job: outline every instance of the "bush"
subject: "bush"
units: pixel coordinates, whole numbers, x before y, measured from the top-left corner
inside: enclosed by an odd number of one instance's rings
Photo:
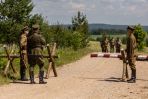
[[[137,42],[137,43],[138,47],[137,45],[138,50],[143,50],[145,46],[145,42],[146,32],[145,32],[140,24],[139,24],[135,26],[135,30],[134,34],[136,38]]]
[[[127,37],[122,37],[122,44],[126,44],[127,42]]]

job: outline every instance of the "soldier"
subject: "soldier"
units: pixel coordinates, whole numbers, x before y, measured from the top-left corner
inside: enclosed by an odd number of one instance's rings
[[[115,43],[114,38],[112,37],[109,43],[110,43],[110,52],[113,53],[114,53]]]
[[[21,80],[23,81],[27,81],[28,79],[26,77],[27,61],[27,36],[29,32],[29,30],[28,26],[25,26],[22,30],[19,38],[20,52],[20,72]]]
[[[109,42],[107,38],[108,37],[105,37],[104,42],[104,50],[105,52],[109,52],[108,47]]]
[[[120,53],[121,49],[122,42],[121,41],[118,36],[115,43],[116,51],[116,53]]]
[[[136,81],[136,69],[135,65],[136,57],[135,53],[136,45],[136,39],[133,33],[134,33],[134,28],[129,26],[127,28],[128,39],[127,37],[127,47],[126,51],[127,53],[127,57],[128,63],[131,69],[131,79],[127,80],[128,83],[135,83]]]
[[[104,40],[102,40],[101,42],[100,40],[100,44],[101,46],[102,52],[105,52],[104,47]]]
[[[30,81],[31,84],[35,84],[34,77],[34,66],[37,64],[39,67],[39,84],[44,84],[48,83],[43,80],[44,78],[43,79],[44,73],[44,65],[42,51],[43,51],[43,47],[45,44],[46,43],[45,40],[41,34],[40,35],[39,29],[39,25],[34,25],[32,26],[33,30],[32,34],[28,37],[28,53],[33,55],[27,57],[30,59],[28,60],[30,67],[29,66],[30,79],[31,83]],[[32,56],[34,55],[39,55],[37,56]]]

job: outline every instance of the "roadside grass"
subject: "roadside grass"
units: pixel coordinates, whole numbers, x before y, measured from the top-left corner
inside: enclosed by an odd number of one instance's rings
[[[89,42],[89,46],[85,48],[77,50],[78,51],[74,51],[74,50],[70,48],[60,49],[57,51],[59,57],[60,58],[56,60],[57,67],[58,66],[59,66],[73,62],[80,59],[81,58],[86,55],[92,52],[96,52],[100,50],[99,43],[94,41],[90,41],[92,42]]]

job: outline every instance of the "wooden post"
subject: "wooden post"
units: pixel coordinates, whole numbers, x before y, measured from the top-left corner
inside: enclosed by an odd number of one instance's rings
[[[127,62],[125,54],[125,51],[123,50],[121,50],[121,52],[123,63],[123,70],[122,77],[122,81],[125,81],[129,78],[128,73]]]
[[[48,62],[49,60],[48,70],[47,68],[46,78],[48,79],[50,74],[51,68],[52,66],[53,72],[55,77],[57,77],[57,72],[56,71],[54,58],[56,49],[56,43],[54,43],[52,50],[53,51],[50,51],[50,47],[48,43],[47,48],[47,49],[49,57]]]
[[[10,65],[14,73],[17,73],[14,67],[12,62],[14,58],[11,58],[10,55],[11,54],[14,52],[13,48],[12,50],[9,55],[6,45],[5,47],[4,45],[4,47],[8,60],[7,64],[4,71],[4,75],[7,75],[7,72]]]

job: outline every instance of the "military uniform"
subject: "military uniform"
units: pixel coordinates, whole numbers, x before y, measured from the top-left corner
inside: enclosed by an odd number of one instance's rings
[[[27,62],[27,35],[26,31],[29,31],[27,26],[25,26],[22,31],[19,39],[20,51],[20,72],[21,80],[24,81],[28,80],[26,77]]]
[[[30,65],[29,72],[30,70],[30,76],[31,84],[34,84],[35,83],[34,78],[34,66],[37,64],[39,67],[39,82],[40,84],[44,84],[47,83],[43,81],[44,71],[44,64],[42,50],[43,52],[43,47],[45,44],[46,43],[44,38],[39,32],[39,26],[37,25],[33,25],[32,28],[33,28],[33,32],[28,38],[28,53],[32,55],[40,55],[38,56],[28,56],[28,60],[29,58],[28,62]]]
[[[104,50],[105,52],[109,52],[108,48],[109,46],[108,47],[109,43],[109,42],[107,38],[105,38],[104,43]]]
[[[120,53],[121,51],[121,47],[122,43],[120,39],[118,37],[115,43],[116,51],[116,53]]]
[[[103,52],[105,52],[104,43],[103,39],[100,43],[102,51]]]
[[[135,68],[136,64],[135,66],[136,58],[135,51],[137,43],[136,45],[136,39],[133,33],[134,33],[134,28],[129,26],[128,26],[127,30],[131,32],[128,37],[127,40],[127,49],[126,50],[127,54],[127,58],[129,65],[131,69],[131,79],[127,81],[130,83],[132,83],[136,82],[136,66]]]
[[[114,53],[115,43],[114,39],[113,37],[110,41],[110,52],[113,53]]]

